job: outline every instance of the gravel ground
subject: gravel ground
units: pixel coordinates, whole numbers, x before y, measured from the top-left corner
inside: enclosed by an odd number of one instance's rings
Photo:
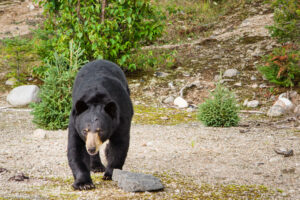
[[[279,189],[283,191],[276,199],[300,199],[300,133],[291,129],[277,129],[265,126],[251,126],[247,129],[239,127],[231,128],[211,128],[205,127],[199,123],[191,123],[172,126],[150,125],[141,125],[133,124],[131,132],[131,145],[124,169],[130,171],[158,174],[168,173],[173,174],[175,179],[180,176],[191,178],[195,184],[214,184],[262,185],[275,190]],[[66,154],[67,138],[67,131],[45,131],[35,132],[36,128],[31,122],[32,118],[28,111],[6,111],[2,109],[0,113],[0,167],[8,170],[0,174],[0,197],[9,198],[49,199],[54,198],[67,199],[71,198],[80,199],[94,199],[103,198],[126,199],[130,198],[139,199],[146,197],[156,199],[160,197],[160,192],[165,199],[171,194],[177,192],[176,187],[165,182],[166,189],[153,195],[149,193],[126,193],[118,189],[117,185],[111,181],[102,182],[99,176],[93,174],[96,185],[96,191],[72,191],[70,185],[73,181],[71,171],[68,166]],[[294,150],[294,155],[290,157],[284,157],[275,153],[273,149],[282,147]],[[30,178],[23,181],[7,181],[18,172],[22,172]],[[249,131],[245,133],[240,133],[241,129]]]

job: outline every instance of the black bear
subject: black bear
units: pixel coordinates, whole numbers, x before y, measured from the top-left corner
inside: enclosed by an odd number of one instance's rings
[[[75,180],[72,186],[74,189],[85,190],[95,188],[90,175],[90,171],[97,172],[104,172],[103,180],[111,180],[113,168],[122,169],[126,158],[129,146],[131,120],[133,115],[133,107],[130,97],[130,93],[125,75],[118,65],[106,60],[96,60],[85,65],[78,73],[73,86],[72,101],[72,109],[70,114],[68,136],[68,151],[67,153],[69,165],[72,171]],[[99,152],[99,146],[108,139],[109,142],[106,147],[105,152],[107,163],[105,168],[101,162]]]

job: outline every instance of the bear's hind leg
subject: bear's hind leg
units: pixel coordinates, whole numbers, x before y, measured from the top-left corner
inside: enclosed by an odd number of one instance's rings
[[[101,161],[99,154],[99,151],[98,154],[91,156],[90,157],[90,163],[91,171],[96,172],[94,173],[99,172],[104,172],[105,170],[105,168]]]

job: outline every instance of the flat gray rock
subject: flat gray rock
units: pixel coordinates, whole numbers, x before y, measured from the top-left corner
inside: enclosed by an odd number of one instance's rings
[[[120,188],[127,192],[136,192],[151,191],[160,190],[164,188],[160,180],[152,175],[147,174],[135,173],[121,170],[117,169],[114,169],[112,179],[113,181],[117,181]]]

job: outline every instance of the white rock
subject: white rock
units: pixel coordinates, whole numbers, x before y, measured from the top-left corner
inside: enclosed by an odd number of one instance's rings
[[[241,87],[242,85],[242,83],[240,82],[238,82],[233,85],[236,86]]]
[[[294,104],[288,99],[283,97],[279,98],[274,104],[274,106],[277,105],[283,107],[284,110],[286,111],[290,111],[294,108]]]
[[[256,83],[251,86],[254,90],[255,89],[258,87],[258,83],[257,85]]]
[[[253,74],[251,77],[252,82],[253,81],[257,80],[257,79]]]
[[[178,97],[174,100],[174,104],[180,108],[184,108],[188,107],[188,104],[186,100],[185,101],[182,97]]]
[[[224,72],[223,77],[233,77],[238,75],[239,73],[237,69],[229,69]]]
[[[268,110],[267,115],[271,117],[277,117],[283,115],[285,113],[285,109],[282,107],[278,105],[274,105]]]
[[[8,93],[7,100],[11,105],[16,106],[22,106],[27,105],[32,102],[38,102],[39,100],[38,96],[39,88],[35,85],[23,85],[25,86],[21,86],[14,88],[9,94]]]
[[[5,83],[5,85],[8,85],[12,86],[16,84],[17,80],[16,78],[12,77],[13,78],[9,78]]]
[[[258,106],[259,105],[259,101],[257,100],[253,100],[248,102],[247,103],[247,107],[251,107],[254,108]]]
[[[246,99],[243,104],[243,106],[247,106],[248,102],[248,99]]]
[[[171,96],[167,97],[167,98],[163,100],[163,103],[168,104],[174,102],[174,97],[172,96]]]
[[[38,139],[47,139],[48,137],[48,136],[45,130],[41,129],[36,129],[33,134],[34,137]]]

